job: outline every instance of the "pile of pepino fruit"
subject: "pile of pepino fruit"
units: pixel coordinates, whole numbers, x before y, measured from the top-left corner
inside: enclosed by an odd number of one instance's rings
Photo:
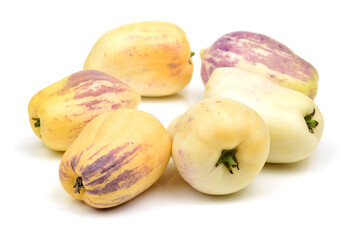
[[[119,205],[137,196],[157,181],[164,171],[171,156],[178,171],[185,181],[198,191],[208,194],[221,195],[237,192],[251,183],[266,163],[290,163],[306,159],[316,150],[323,131],[324,121],[320,111],[313,101],[317,92],[318,74],[314,67],[281,43],[262,34],[240,31],[223,35],[209,47],[200,51],[201,59],[201,77],[205,87],[204,100],[195,103],[183,114],[175,118],[166,130],[155,116],[136,109],[141,101],[141,96],[158,97],[171,95],[182,89],[190,82],[193,72],[192,52],[185,34],[178,26],[166,22],[151,21],[128,24],[108,31],[97,41],[84,63],[84,69],[50,85],[33,96],[28,106],[29,120],[34,133],[51,149],[65,152],[60,163],[59,179],[66,192],[76,199],[84,201],[87,205],[97,208],[107,208]]]

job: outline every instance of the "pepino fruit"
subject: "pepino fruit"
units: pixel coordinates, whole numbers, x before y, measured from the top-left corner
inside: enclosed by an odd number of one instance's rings
[[[315,68],[309,63],[294,53],[287,47],[281,43],[267,36],[261,34],[241,31],[226,34],[221,37],[212,44],[209,48],[203,49],[200,53],[202,61],[201,71],[201,75],[204,85],[206,85],[212,73],[216,68],[223,67],[238,67],[251,72],[268,78],[279,85],[298,91],[314,99],[317,93],[319,75]]]
[[[150,21],[146,22],[140,22],[124,25],[106,32],[96,43],[89,54],[84,64],[84,69],[96,69],[105,72],[125,81],[143,96],[165,96],[173,94],[185,87],[191,79],[193,71],[193,67],[189,43],[183,30],[174,24],[158,21]]]
[[[225,68],[219,68],[215,70],[206,86],[204,98],[215,98],[224,97],[235,100],[242,103],[255,110],[264,120],[269,127],[271,142],[270,150],[267,162],[276,163],[287,163],[296,162],[307,158],[316,150],[320,141],[324,127],[324,119],[317,105],[308,97],[296,91],[278,85],[271,81],[267,78],[250,72],[240,68],[230,67]]]
[[[84,126],[93,118],[103,113],[123,108],[136,108],[140,102],[141,98],[137,92],[125,83],[105,73],[94,70],[85,70],[73,74],[47,87],[35,94],[29,103],[28,107],[29,121],[34,132],[43,142],[48,147],[53,150],[64,151],[68,148],[78,135]]]
[[[112,112],[103,114],[93,119],[82,131],[78,137],[65,153],[60,163],[59,172],[60,181],[66,192],[76,199],[84,201],[88,205],[95,208],[107,208],[119,205],[137,196],[151,186],[160,177],[168,163],[171,152],[171,142],[170,137],[163,125],[151,114],[135,109],[123,109]]]
[[[244,188],[250,184],[260,172],[265,163],[268,156],[270,144],[269,129],[261,117],[252,109],[234,100],[222,98],[205,99],[194,104],[183,114],[174,119],[172,123],[168,126],[168,131],[173,140],[172,147],[172,157],[179,173],[194,189],[207,194],[216,195],[223,195],[236,192]]]

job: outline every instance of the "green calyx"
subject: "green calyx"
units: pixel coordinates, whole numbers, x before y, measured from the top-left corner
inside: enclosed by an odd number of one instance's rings
[[[194,56],[196,54],[193,52],[190,53],[190,58]],[[190,60],[189,58],[188,63],[192,65],[191,61]]]
[[[36,121],[34,124],[35,127],[40,127],[40,118],[32,118],[32,120]]]
[[[313,134],[314,132],[314,130],[313,129],[317,127],[319,123],[315,120],[312,120],[312,119],[315,114],[315,108],[314,108],[312,113],[309,114],[304,117],[304,118],[309,130],[309,132]]]
[[[76,178],[75,183],[73,187],[74,188],[75,188],[74,192],[75,194],[77,193],[81,194],[80,193],[81,188],[84,188],[83,181],[82,183],[82,179],[80,176]]]
[[[236,148],[229,150],[222,150],[221,156],[215,165],[215,167],[216,167],[221,164],[221,163],[225,165],[225,166],[232,175],[233,173],[232,168],[236,168],[239,170],[238,162],[236,157],[235,155],[238,149]]]

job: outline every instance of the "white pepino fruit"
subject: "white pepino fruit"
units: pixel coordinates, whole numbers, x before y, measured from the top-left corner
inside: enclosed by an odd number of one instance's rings
[[[180,174],[192,187],[201,192],[214,195],[222,195],[236,192],[249,185],[260,172],[268,156],[270,142],[269,135],[269,131],[264,121],[255,111],[244,105],[234,100],[222,98],[215,99],[206,99],[196,103],[189,108],[184,114],[176,118],[168,127],[168,131],[172,139],[172,157],[177,168]]]
[[[320,111],[314,102],[308,97],[294,90],[283,87],[273,82],[267,78],[247,71],[240,68],[231,67],[227,68],[218,68],[212,74],[205,90],[205,98],[211,98],[226,97],[240,102],[248,106],[253,109],[262,117],[269,127],[271,140],[270,152],[267,162],[276,163],[287,163],[300,161],[310,156],[316,150],[323,132],[324,124],[324,120]]]

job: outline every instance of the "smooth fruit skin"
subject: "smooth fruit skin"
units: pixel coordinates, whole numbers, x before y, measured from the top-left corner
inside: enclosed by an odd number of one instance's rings
[[[148,21],[146,22],[140,22],[124,25],[106,32],[96,43],[89,54],[84,64],[84,69],[96,69],[110,74],[120,79],[123,79],[143,96],[149,96],[153,97],[170,95],[176,93],[187,85],[191,79],[193,71],[193,67],[189,43],[183,30],[174,24],[158,21]]]
[[[94,70],[85,70],[73,74],[43,89],[33,96],[28,105],[28,111],[30,124],[34,132],[44,143],[48,147],[53,150],[64,151],[68,148],[78,135],[84,126],[92,119],[100,114],[122,108],[136,108],[140,102],[141,96],[133,89],[125,83],[105,73]],[[40,126],[35,126],[38,118],[40,122]]]
[[[160,177],[168,163],[171,152],[171,142],[170,137],[163,126],[155,117],[148,113],[134,109],[122,109],[114,112],[102,114],[92,120],[83,130],[78,137],[65,153],[60,163],[59,172],[60,181],[66,192],[76,199],[84,201],[88,205],[95,208],[107,208],[119,205],[133,198],[143,192],[154,183]],[[74,185],[78,177],[81,177],[84,188],[80,188],[80,193],[74,193]]]
[[[239,67],[243,69],[263,76],[282,86],[301,92],[312,99],[314,99],[317,93],[319,76],[315,68],[309,63],[294,53],[287,47],[281,43],[267,36],[256,33],[240,31],[229,33],[224,35],[217,40],[208,48],[201,50],[200,55],[202,60],[201,71],[202,80],[205,86],[215,68],[224,67]]]
[[[255,111],[244,105],[234,100],[221,98],[215,99],[206,99],[198,102],[191,106],[186,112],[175,119],[168,127],[168,131],[171,136],[173,141],[172,148],[172,157],[177,168],[184,180],[197,190],[203,193],[214,195],[222,195],[236,192],[244,188],[250,184],[260,172],[268,156],[270,144],[269,131],[265,123],[262,119]],[[237,148],[236,156],[239,169],[233,168],[231,174],[224,164],[216,165],[221,155],[223,150],[229,150]]]
[[[205,88],[205,98],[215,98],[224,97],[232,99],[242,103],[255,110],[264,120],[269,127],[271,140],[269,157],[266,162],[275,163],[289,163],[303,160],[310,156],[317,148],[323,132],[324,124],[324,119],[317,105],[308,97],[296,91],[281,86],[271,81],[267,78],[236,67],[217,68],[213,73]],[[318,122],[317,126],[310,132],[304,117],[314,112],[312,119]]]

